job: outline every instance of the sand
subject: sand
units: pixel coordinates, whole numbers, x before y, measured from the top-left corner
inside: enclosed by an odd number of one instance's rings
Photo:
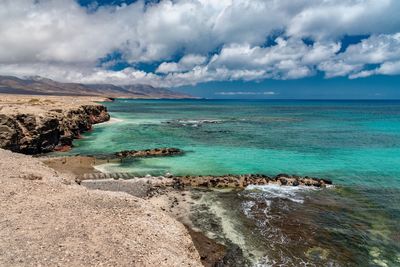
[[[96,173],[100,172],[93,167],[97,164],[102,164],[104,161],[94,159],[94,157],[78,156],[71,157],[70,155],[66,157],[44,157],[38,158],[43,162],[49,167],[58,171],[62,173],[72,174],[77,176],[82,175],[89,173]]]
[[[0,150],[0,266],[95,266],[99,265],[110,266],[201,266],[200,257],[185,227],[160,209],[142,199],[124,193],[89,190],[74,183],[75,176],[71,174],[62,174],[46,166],[36,158]]]

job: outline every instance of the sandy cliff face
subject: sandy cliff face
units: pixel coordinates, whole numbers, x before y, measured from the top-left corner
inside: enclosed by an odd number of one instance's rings
[[[70,107],[62,106],[36,110],[19,108],[10,112],[0,113],[0,147],[9,150],[26,154],[35,154],[49,152],[58,149],[64,149],[72,144],[72,140],[79,137],[80,134],[91,129],[93,124],[107,121],[110,117],[105,106],[94,104],[86,104]]]

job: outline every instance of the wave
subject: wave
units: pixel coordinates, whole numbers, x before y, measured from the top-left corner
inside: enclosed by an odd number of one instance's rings
[[[106,123],[117,123],[124,122],[124,120],[122,119],[117,118],[113,118],[111,117],[109,121]]]
[[[304,199],[301,193],[305,191],[316,190],[319,189],[311,187],[303,186],[297,186],[295,187],[291,186],[269,185],[250,185],[245,188],[245,190],[250,191],[255,191],[261,193],[263,198],[270,199],[286,199],[295,202],[299,203],[303,203]]]
[[[168,121],[165,123],[171,124],[175,124],[184,126],[188,126],[197,127],[203,124],[214,124],[223,123],[224,121],[225,120],[215,119],[180,119],[176,120]]]

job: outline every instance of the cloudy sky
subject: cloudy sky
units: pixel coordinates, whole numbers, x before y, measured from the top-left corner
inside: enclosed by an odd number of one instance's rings
[[[219,97],[238,96],[274,97],[289,94],[286,89],[301,87],[304,94],[317,87],[325,87],[338,94],[351,95],[350,88],[358,88],[371,97],[383,95],[399,97],[400,71],[400,0],[173,0],[150,1],[96,0],[0,0],[0,75],[30,76],[39,75],[61,81],[89,83],[142,84],[173,88]]]

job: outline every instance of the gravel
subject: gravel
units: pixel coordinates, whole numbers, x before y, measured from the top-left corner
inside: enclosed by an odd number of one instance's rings
[[[59,173],[46,166],[37,159],[27,156],[13,153],[0,149],[0,266],[143,266],[201,266],[200,258],[187,231],[183,225],[146,201],[120,192],[107,192],[87,189],[74,183],[75,176]]]

